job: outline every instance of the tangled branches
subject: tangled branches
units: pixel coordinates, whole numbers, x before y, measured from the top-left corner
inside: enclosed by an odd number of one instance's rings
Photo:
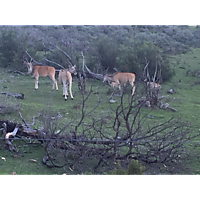
[[[78,173],[82,173],[88,171],[101,173],[113,169],[115,161],[120,161],[122,166],[127,166],[131,159],[139,160],[145,166],[154,163],[162,163],[165,167],[169,163],[182,163],[190,157],[190,153],[186,145],[200,134],[190,134],[190,125],[178,119],[173,118],[166,120],[155,121],[149,118],[149,109],[144,108],[144,102],[138,101],[141,98],[136,95],[128,96],[123,94],[117,104],[111,104],[111,111],[105,115],[97,117],[91,117],[98,106],[100,101],[98,95],[96,106],[90,110],[87,109],[88,100],[93,92],[92,86],[89,92],[85,93],[81,93],[82,97],[82,104],[80,110],[76,119],[69,121],[66,125],[59,129],[58,123],[51,116],[45,115],[40,119],[43,124],[42,128],[38,130],[34,130],[24,125],[20,127],[20,131],[16,132],[16,123],[9,131],[14,132],[13,137],[18,137],[23,136],[39,140],[45,148],[45,154],[42,161],[47,167],[52,167],[67,168]],[[6,144],[15,149],[9,137],[5,138]],[[8,131],[3,129],[3,121],[0,128],[4,131],[4,137]]]
[[[93,172],[98,169],[102,172],[113,168],[113,163],[118,160],[125,166],[132,159],[138,160],[145,165],[152,163],[162,163],[165,165],[168,163],[179,163],[188,158],[189,154],[186,147],[187,143],[198,136],[200,134],[192,135],[190,133],[190,125],[178,119],[172,118],[166,121],[161,121],[152,123],[152,119],[148,118],[148,114],[144,108],[144,102],[138,102],[137,96],[126,98],[126,94],[121,96],[119,104],[114,108],[112,108],[112,112],[105,116],[97,118],[90,118],[90,113],[93,112],[98,105],[89,112],[86,108],[87,101],[92,91],[92,87],[91,90],[87,96],[82,93],[82,105],[80,118],[76,124],[71,124],[62,129],[62,134],[49,133],[47,136],[48,142],[45,142],[45,146],[46,154],[43,160],[43,163],[50,167],[61,167],[68,165],[72,170],[75,169],[80,173],[84,172],[86,169]]]

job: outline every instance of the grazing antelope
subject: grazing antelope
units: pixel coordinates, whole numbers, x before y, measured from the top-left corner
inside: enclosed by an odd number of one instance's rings
[[[116,82],[112,81],[108,81],[109,85],[114,88],[117,87],[119,87],[119,84]]]
[[[132,87],[132,95],[134,95],[135,89],[134,83],[135,81],[135,75],[136,74],[132,73],[117,72],[112,75],[104,75],[103,80],[103,82],[108,81],[109,84],[114,88],[114,87],[118,87],[121,92],[121,86],[125,86],[128,81]]]
[[[70,69],[61,69],[59,72],[59,76],[58,78],[60,83],[61,83],[63,91],[63,98],[64,96],[66,101],[67,99],[68,94],[67,90],[67,86],[69,86],[69,92],[72,100],[74,98],[72,94],[71,88],[72,86],[72,78],[71,74],[77,75],[75,74],[77,74],[76,70],[76,66],[72,66],[70,67],[68,68]]]
[[[53,84],[52,90],[54,90],[54,89],[56,85],[56,90],[58,90],[57,82],[55,78],[55,68],[51,66],[44,66],[36,65],[32,65],[32,63],[26,62],[28,69],[28,74],[31,74],[35,79],[35,89],[38,89],[38,81],[39,77],[45,77],[47,76],[52,80]]]
[[[161,89],[161,85],[157,83],[153,82],[145,82],[147,83],[147,87],[151,87],[149,88],[151,89],[154,90],[152,89],[160,90]]]

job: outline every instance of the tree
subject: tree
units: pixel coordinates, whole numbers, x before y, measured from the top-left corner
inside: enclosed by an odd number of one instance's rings
[[[155,70],[155,69],[157,62],[161,62],[160,63],[162,67],[162,80],[165,81],[169,80],[173,76],[173,72],[168,64],[167,58],[166,57],[162,52],[162,50],[149,41],[143,41],[134,39],[130,39],[125,45],[120,45],[119,52],[119,54],[116,60],[117,60],[118,68],[119,71],[125,71],[132,72],[136,74],[136,78],[138,79],[143,77],[143,69],[145,65],[147,60],[150,61],[149,66],[149,71],[150,77],[153,77]]]
[[[111,37],[104,34],[100,34],[97,40],[97,37],[93,37],[93,39],[90,44],[90,46],[87,51],[84,51],[85,57],[86,57],[86,61],[88,66],[93,72],[98,73],[105,73],[105,71],[110,72],[112,72],[114,67],[116,67],[117,63],[116,64],[116,59],[118,52],[118,44],[115,39],[114,39]]]
[[[6,68],[10,67],[13,64],[17,50],[17,47],[16,36],[12,28],[13,27],[4,27],[1,29],[0,36],[0,66]]]

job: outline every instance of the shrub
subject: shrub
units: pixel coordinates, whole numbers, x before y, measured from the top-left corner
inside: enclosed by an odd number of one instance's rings
[[[147,33],[144,33],[139,35],[142,37],[137,36],[133,38],[124,40],[122,44],[118,41],[105,35],[102,35],[96,44],[96,48],[97,49],[93,48],[93,55],[88,56],[87,59],[88,66],[92,66],[91,69],[95,71],[94,67],[101,69],[102,73],[105,73],[105,70],[107,70],[107,73],[113,73],[115,67],[118,71],[136,73],[136,79],[142,78],[143,74],[144,66],[146,65],[146,61],[150,61],[149,68],[149,73],[152,78],[156,69],[156,64],[160,63],[162,70],[162,81],[169,81],[174,74],[173,70],[169,66],[166,54],[164,54],[162,49],[150,41],[146,41],[147,37]],[[94,63],[99,63],[99,67],[97,64]]]
[[[111,72],[114,67],[118,68],[116,60],[118,53],[118,45],[116,41],[104,35],[99,38],[95,45],[95,48],[93,48],[93,52],[91,52],[92,56],[88,56],[90,57],[87,59],[88,66],[92,65],[93,67],[95,63],[99,63],[101,67],[102,72],[109,68],[109,72],[110,70]]]
[[[7,67],[11,66],[13,62],[15,57],[15,53],[17,52],[17,48],[16,37],[12,28],[7,29],[3,28],[2,27],[0,34],[0,61],[1,67],[7,68]]]
[[[128,169],[123,169],[121,165],[119,164],[121,163],[117,163],[117,168],[114,169],[109,171],[110,172],[104,174],[111,175],[142,175],[145,169],[144,165],[143,167],[141,163],[136,160],[132,159],[129,164],[127,168]]]
[[[156,46],[151,42],[147,41],[143,41],[132,39],[131,39],[127,45],[121,45],[119,49],[119,56],[117,57],[118,69],[121,71],[125,71],[132,72],[136,74],[136,78],[142,78],[143,76],[143,72],[145,64],[146,66],[146,61],[150,61],[149,66],[149,71],[150,77],[153,77],[155,70],[156,64],[160,63],[162,71],[162,80],[165,81],[170,80],[174,73],[168,64],[168,60],[167,59],[162,52],[162,50]]]

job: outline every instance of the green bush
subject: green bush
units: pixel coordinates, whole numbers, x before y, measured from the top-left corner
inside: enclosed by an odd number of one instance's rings
[[[2,28],[0,34],[0,66],[6,68],[7,68],[12,65],[15,57],[15,54],[17,51],[16,35],[15,35],[13,30],[12,28],[6,29]]]
[[[109,37],[105,35],[101,35],[97,41],[93,45],[89,51],[87,55],[86,61],[88,66],[91,66],[91,70],[95,71],[95,68],[98,68],[98,64],[99,64],[101,69],[101,73],[103,73],[107,68],[111,73],[115,67],[118,68],[118,64],[116,61],[116,60],[118,53],[118,46],[119,46],[116,41]]]
[[[168,60],[167,59],[162,52],[162,50],[149,41],[140,41],[132,39],[131,39],[128,44],[124,45],[120,45],[119,51],[119,55],[117,58],[118,67],[119,71],[123,71],[135,73],[136,74],[136,78],[143,78],[143,71],[146,64],[146,61],[150,61],[148,68],[149,70],[150,77],[154,77],[153,76],[155,72],[156,64],[160,63],[162,72],[162,81],[166,81],[170,80],[174,73],[173,71],[168,64]]]
[[[145,38],[140,40],[141,39],[135,38],[127,39],[122,45],[119,41],[104,35],[100,37],[100,38],[96,44],[96,56],[93,52],[93,55],[88,57],[88,60],[90,60],[89,65],[93,66],[97,63],[99,63],[101,67],[103,74],[107,69],[107,73],[113,73],[115,67],[118,71],[136,73],[136,79],[143,78],[143,71],[146,64],[146,61],[150,61],[149,66],[149,71],[150,77],[153,77],[155,71],[156,63],[160,63],[162,71],[162,81],[169,81],[174,74],[173,70],[172,70],[168,64],[167,56],[163,52],[163,50],[150,41],[146,41]]]
[[[108,173],[104,173],[104,174],[109,175],[142,175],[145,169],[144,165],[143,167],[141,163],[136,160],[132,159],[129,164],[127,168],[128,169],[123,169],[121,165],[119,164],[121,163],[117,163],[117,168],[114,169],[109,171]]]

